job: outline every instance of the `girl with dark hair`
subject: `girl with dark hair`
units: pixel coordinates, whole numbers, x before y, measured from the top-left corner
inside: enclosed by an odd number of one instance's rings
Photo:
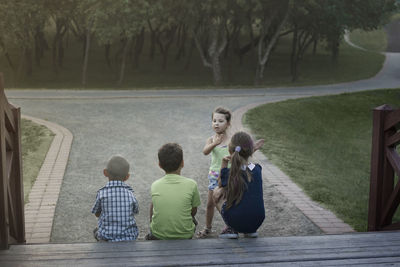
[[[254,164],[247,161],[255,150],[259,148],[263,143],[257,142],[256,147],[248,134],[244,132],[238,132],[232,136],[230,143],[228,148],[230,155],[223,158],[221,165],[219,187],[214,190],[213,198],[215,204],[227,226],[220,235],[220,238],[238,238],[238,233],[244,233],[245,237],[258,237],[257,230],[261,225],[265,218],[265,213],[263,195],[261,168],[260,164]],[[231,165],[229,169],[228,166],[229,161]]]

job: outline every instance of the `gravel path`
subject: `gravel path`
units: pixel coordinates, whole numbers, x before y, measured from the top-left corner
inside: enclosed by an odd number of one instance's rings
[[[52,242],[93,242],[92,230],[96,225],[96,218],[90,212],[97,190],[107,182],[101,173],[108,158],[117,153],[124,155],[131,164],[133,176],[127,181],[133,188],[140,203],[140,214],[136,217],[140,231],[141,240],[148,230],[150,196],[149,191],[152,182],[164,175],[158,167],[156,154],[159,147],[166,142],[178,142],[183,146],[185,163],[183,175],[194,179],[198,182],[202,203],[197,216],[200,223],[200,228],[204,227],[205,209],[207,194],[207,172],[209,164],[209,157],[203,156],[201,151],[205,141],[212,133],[210,125],[210,113],[217,106],[224,106],[234,110],[252,103],[272,102],[315,95],[325,95],[376,89],[400,87],[400,55],[395,53],[387,53],[387,59],[381,72],[373,78],[356,82],[331,85],[308,87],[223,90],[107,91],[87,91],[7,90],[6,93],[11,102],[21,107],[23,114],[37,117],[57,123],[69,129],[74,135],[73,145],[58,202],[52,232]],[[259,232],[261,236],[305,235],[320,234],[320,230],[289,201],[278,192],[268,181],[268,177],[264,177],[264,194],[267,217]],[[224,226],[220,216],[216,214],[213,228],[219,230]]]

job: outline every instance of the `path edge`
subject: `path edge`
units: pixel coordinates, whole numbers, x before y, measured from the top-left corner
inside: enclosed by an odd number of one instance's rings
[[[55,134],[54,138],[47,153],[34,184],[28,196],[29,201],[25,206],[25,229],[26,243],[49,243],[50,241],[55,211],[64,175],[68,161],[72,143],[73,137],[72,133],[67,129],[55,123],[25,115],[20,117],[46,127]]]
[[[316,202],[310,199],[299,186],[295,183],[281,170],[270,162],[266,156],[261,151],[257,151],[253,154],[253,158],[262,166],[262,172],[264,179],[266,179],[285,197],[297,207],[297,208],[326,234],[340,234],[352,232],[356,231],[342,220],[336,217],[334,213],[324,208]],[[267,100],[262,102],[249,104],[233,111],[231,127],[233,132],[244,131],[248,133],[252,136],[255,136],[250,129],[243,125],[242,121],[245,113],[251,109],[272,102]]]

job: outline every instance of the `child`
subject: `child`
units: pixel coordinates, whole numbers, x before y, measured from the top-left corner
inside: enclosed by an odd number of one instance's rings
[[[134,195],[131,187],[124,182],[129,178],[129,164],[123,156],[116,155],[109,160],[106,168],[103,172],[106,177],[108,177],[109,181],[106,185],[97,192],[96,201],[92,209],[92,211],[98,219],[98,227],[94,231],[95,238],[99,241],[112,241],[110,242],[136,240],[138,236],[138,230],[134,216],[139,210],[138,203]]]
[[[200,204],[200,198],[196,182],[194,180],[181,176],[181,171],[184,166],[183,153],[181,146],[175,143],[167,143],[160,148],[158,152],[159,165],[165,172],[165,176],[153,183],[151,187],[151,192],[152,202],[150,206],[150,232],[146,237],[147,240],[167,239],[191,239],[194,233],[196,221],[194,217],[197,212],[197,208]]]
[[[205,238],[211,234],[212,222],[214,214],[214,210],[215,206],[212,196],[213,196],[213,191],[218,185],[218,179],[221,166],[222,159],[229,154],[227,145],[230,139],[228,135],[227,129],[229,128],[232,115],[229,110],[221,107],[217,107],[212,113],[212,127],[215,133],[213,136],[207,139],[205,146],[203,149],[203,154],[207,155],[211,153],[211,165],[209,169],[208,178],[209,179],[207,204],[206,209],[206,227],[202,230],[197,233],[197,238]]]
[[[257,237],[257,230],[263,222],[265,217],[262,182],[261,167],[259,164],[248,163],[248,159],[254,153],[254,145],[250,136],[246,133],[242,132],[238,132],[232,136],[229,146],[229,151],[230,155],[223,158],[221,166],[221,172],[219,181],[220,187],[214,190],[214,199],[217,208],[220,212],[224,221],[227,225],[220,235],[220,238],[238,238],[238,232],[244,233],[246,237]],[[229,160],[232,166],[227,169]]]

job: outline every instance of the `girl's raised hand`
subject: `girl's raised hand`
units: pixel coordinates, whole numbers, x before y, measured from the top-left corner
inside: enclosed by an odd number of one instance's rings
[[[254,151],[258,150],[259,149],[263,146],[265,140],[263,139],[258,139],[260,140],[256,140],[256,142],[254,144]]]
[[[221,144],[224,138],[224,134],[215,134],[215,136],[213,138],[213,142],[216,146],[217,145]]]
[[[227,167],[230,160],[231,160],[231,156],[229,155],[230,156],[226,156],[222,159],[221,168],[225,168]]]

